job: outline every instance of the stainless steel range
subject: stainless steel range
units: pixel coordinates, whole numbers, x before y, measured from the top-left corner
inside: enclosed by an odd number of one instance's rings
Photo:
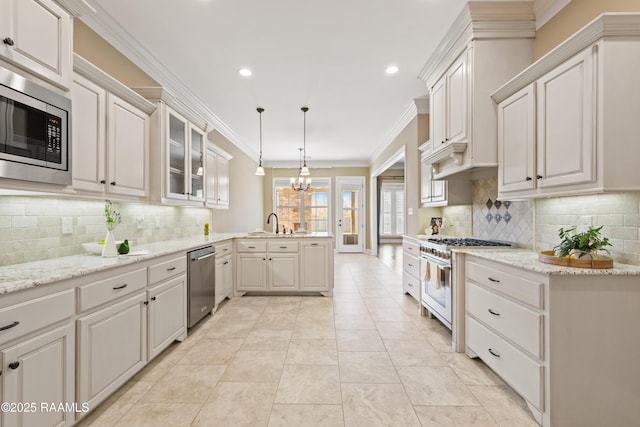
[[[454,280],[453,276],[451,248],[456,247],[481,247],[512,246],[506,242],[468,238],[456,238],[440,237],[422,240],[420,245],[422,284],[421,294],[422,303],[427,315],[436,317],[451,330],[453,313],[452,293]]]

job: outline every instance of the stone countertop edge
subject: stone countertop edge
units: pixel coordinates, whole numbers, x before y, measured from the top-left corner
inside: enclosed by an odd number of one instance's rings
[[[521,249],[490,249],[456,248],[451,250],[455,253],[462,253],[478,257],[484,259],[547,275],[578,275],[601,276],[640,276],[640,266],[624,264],[614,262],[613,268],[607,269],[600,269],[569,267],[560,266],[541,262],[538,258],[539,253],[533,250]]]
[[[5,266],[0,266],[0,296],[10,293],[31,288],[38,286],[82,276],[170,254],[194,249],[238,237],[244,237],[247,233],[213,233],[207,237],[201,236],[165,241],[133,246],[132,251],[133,255],[122,255],[112,258],[103,258],[99,255],[89,254],[81,254]],[[144,252],[143,254],[134,255],[138,252]]]

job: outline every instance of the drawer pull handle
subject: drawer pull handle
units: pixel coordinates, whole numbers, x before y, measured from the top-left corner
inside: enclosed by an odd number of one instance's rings
[[[122,286],[113,287],[113,290],[118,290],[126,288],[129,285],[125,283],[126,284],[120,285]]]
[[[176,268],[174,265],[173,267],[167,268],[166,271],[172,271],[176,270]]]
[[[318,243],[311,243],[311,246],[318,246]]]
[[[226,261],[222,264],[226,265],[230,262],[228,261]]]
[[[14,370],[18,368],[20,366],[20,362],[18,361],[14,361],[16,362],[13,362],[8,365],[9,367],[10,368]]]
[[[413,264],[409,263],[408,264],[409,267],[413,267]]]
[[[490,348],[488,350],[490,354],[494,356],[495,357],[499,358],[501,357],[500,354],[499,354],[495,352]]]
[[[492,278],[493,277],[488,277],[488,280],[495,283],[500,283],[500,280]]]
[[[413,287],[414,285],[412,283],[408,283],[409,288],[410,287]]]
[[[255,246],[248,246],[249,249],[255,249]]]
[[[278,248],[283,249],[287,249],[287,246],[281,246]]]
[[[14,321],[14,322],[8,325],[1,327],[0,330],[1,331],[7,330],[12,328],[18,326],[20,322],[18,321]]]
[[[493,315],[496,316],[500,316],[500,313],[493,311],[492,309],[488,309],[488,312]]]
[[[228,251],[228,248],[224,248],[223,251],[224,252]]]

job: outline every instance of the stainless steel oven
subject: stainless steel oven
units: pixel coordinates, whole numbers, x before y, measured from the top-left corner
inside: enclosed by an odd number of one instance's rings
[[[0,67],[0,178],[6,178],[66,185],[71,184],[70,132],[71,108],[71,100],[34,83],[17,74]]]
[[[437,317],[447,328],[452,329],[454,310],[459,309],[455,305],[453,288],[455,281],[452,265],[451,247],[482,247],[511,246],[509,242],[494,241],[471,238],[444,238],[433,238],[421,241],[420,247],[421,259],[421,284],[421,302],[428,315]]]

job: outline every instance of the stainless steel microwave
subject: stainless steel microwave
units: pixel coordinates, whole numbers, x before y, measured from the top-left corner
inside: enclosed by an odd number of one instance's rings
[[[6,69],[0,67],[0,178],[5,178],[65,185],[71,184],[71,140],[70,136],[71,122],[71,100]]]

